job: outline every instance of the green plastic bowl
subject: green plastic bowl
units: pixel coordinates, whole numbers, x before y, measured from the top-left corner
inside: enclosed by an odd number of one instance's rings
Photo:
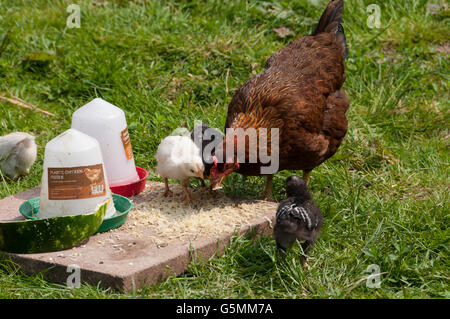
[[[133,203],[127,198],[123,196],[115,194],[112,194],[112,196],[116,212],[113,216],[104,219],[96,234],[104,232],[120,227],[126,220],[129,212],[133,207]],[[35,217],[39,210],[40,204],[40,197],[35,197],[23,203],[19,208],[20,213],[26,218],[28,219],[35,220],[39,218]]]

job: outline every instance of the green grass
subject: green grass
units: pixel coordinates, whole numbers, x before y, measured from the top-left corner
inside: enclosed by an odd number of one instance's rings
[[[347,0],[343,17],[349,48],[345,89],[352,103],[348,112],[349,130],[338,154],[313,171],[310,186],[313,197],[324,213],[325,219],[323,231],[304,270],[299,263],[300,247],[294,248],[284,260],[275,259],[275,244],[269,236],[256,239],[245,237],[235,238],[222,257],[213,257],[205,263],[192,263],[185,274],[172,277],[159,284],[124,294],[87,285],[75,290],[46,282],[41,275],[28,277],[8,261],[0,261],[0,298],[125,298],[129,297],[180,298],[449,298],[449,142],[449,15],[448,6],[433,14],[427,8],[427,1],[365,1]],[[234,1],[109,1],[103,5],[93,5],[104,1],[81,1],[81,29],[66,29],[67,6],[74,1],[9,1],[0,2],[0,92],[5,84],[13,93],[26,101],[56,114],[54,118],[0,102],[0,135],[19,130],[35,133],[39,145],[38,158],[30,175],[15,182],[0,181],[0,199],[40,184],[44,145],[69,127],[72,112],[95,97],[101,97],[125,110],[137,166],[155,168],[154,154],[161,139],[180,125],[192,129],[195,120],[207,120],[213,126],[223,128],[228,104],[235,90],[252,75],[261,71],[267,57],[296,37],[310,32],[318,20],[327,1],[284,1],[279,3]],[[263,186],[263,178],[247,178],[234,174],[225,181],[225,190],[231,194],[260,196]],[[355,286],[371,263],[379,265],[382,275],[381,289],[367,288],[364,280]],[[368,28],[366,6],[377,2],[381,10],[381,28]],[[283,199],[283,186],[286,177],[293,173],[284,171],[274,177],[274,192],[277,200]],[[41,64],[27,62],[26,57],[33,52],[48,52],[53,59]],[[282,24],[295,33],[281,40],[272,29]],[[152,169],[150,179],[159,180]]]

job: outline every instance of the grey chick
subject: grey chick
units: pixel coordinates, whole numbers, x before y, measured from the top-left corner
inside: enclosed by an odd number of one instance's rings
[[[28,174],[30,168],[36,159],[37,153],[37,147],[35,143],[35,137],[27,133],[21,132],[14,132],[0,137],[0,169],[2,173],[12,179]]]
[[[279,205],[276,214],[276,223],[274,229],[274,237],[278,248],[284,251],[292,246],[297,239],[301,244],[304,252],[306,255],[312,247],[319,235],[323,222],[323,218],[322,213],[318,207],[314,204],[310,195],[306,184],[304,180],[296,176],[289,176],[286,181],[286,193],[288,198],[282,201]],[[303,266],[306,261],[306,257],[302,255],[301,260]]]

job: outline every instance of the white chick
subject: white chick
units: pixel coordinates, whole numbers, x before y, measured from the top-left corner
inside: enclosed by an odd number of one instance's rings
[[[188,187],[188,182],[190,177],[199,177],[203,179],[203,170],[204,168],[199,149],[189,136],[169,136],[164,138],[158,147],[156,158],[158,163],[156,169],[157,173],[164,179],[165,185],[165,189],[164,196],[173,195],[168,186],[168,178],[180,180],[184,191],[182,201],[192,199],[187,187]]]
[[[21,132],[14,132],[0,137],[0,168],[3,174],[12,179],[14,179],[20,176],[28,174],[30,168],[36,159],[37,153],[37,147],[35,143],[35,137],[27,133]]]

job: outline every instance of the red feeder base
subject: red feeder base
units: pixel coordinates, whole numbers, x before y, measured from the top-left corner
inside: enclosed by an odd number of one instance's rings
[[[135,182],[128,184],[112,186],[110,188],[112,192],[112,193],[120,195],[127,197],[129,197],[137,195],[143,191],[145,187],[146,183],[146,180],[148,176],[148,171],[144,169],[137,166],[136,165],[136,170],[138,174],[139,178],[139,180]]]

